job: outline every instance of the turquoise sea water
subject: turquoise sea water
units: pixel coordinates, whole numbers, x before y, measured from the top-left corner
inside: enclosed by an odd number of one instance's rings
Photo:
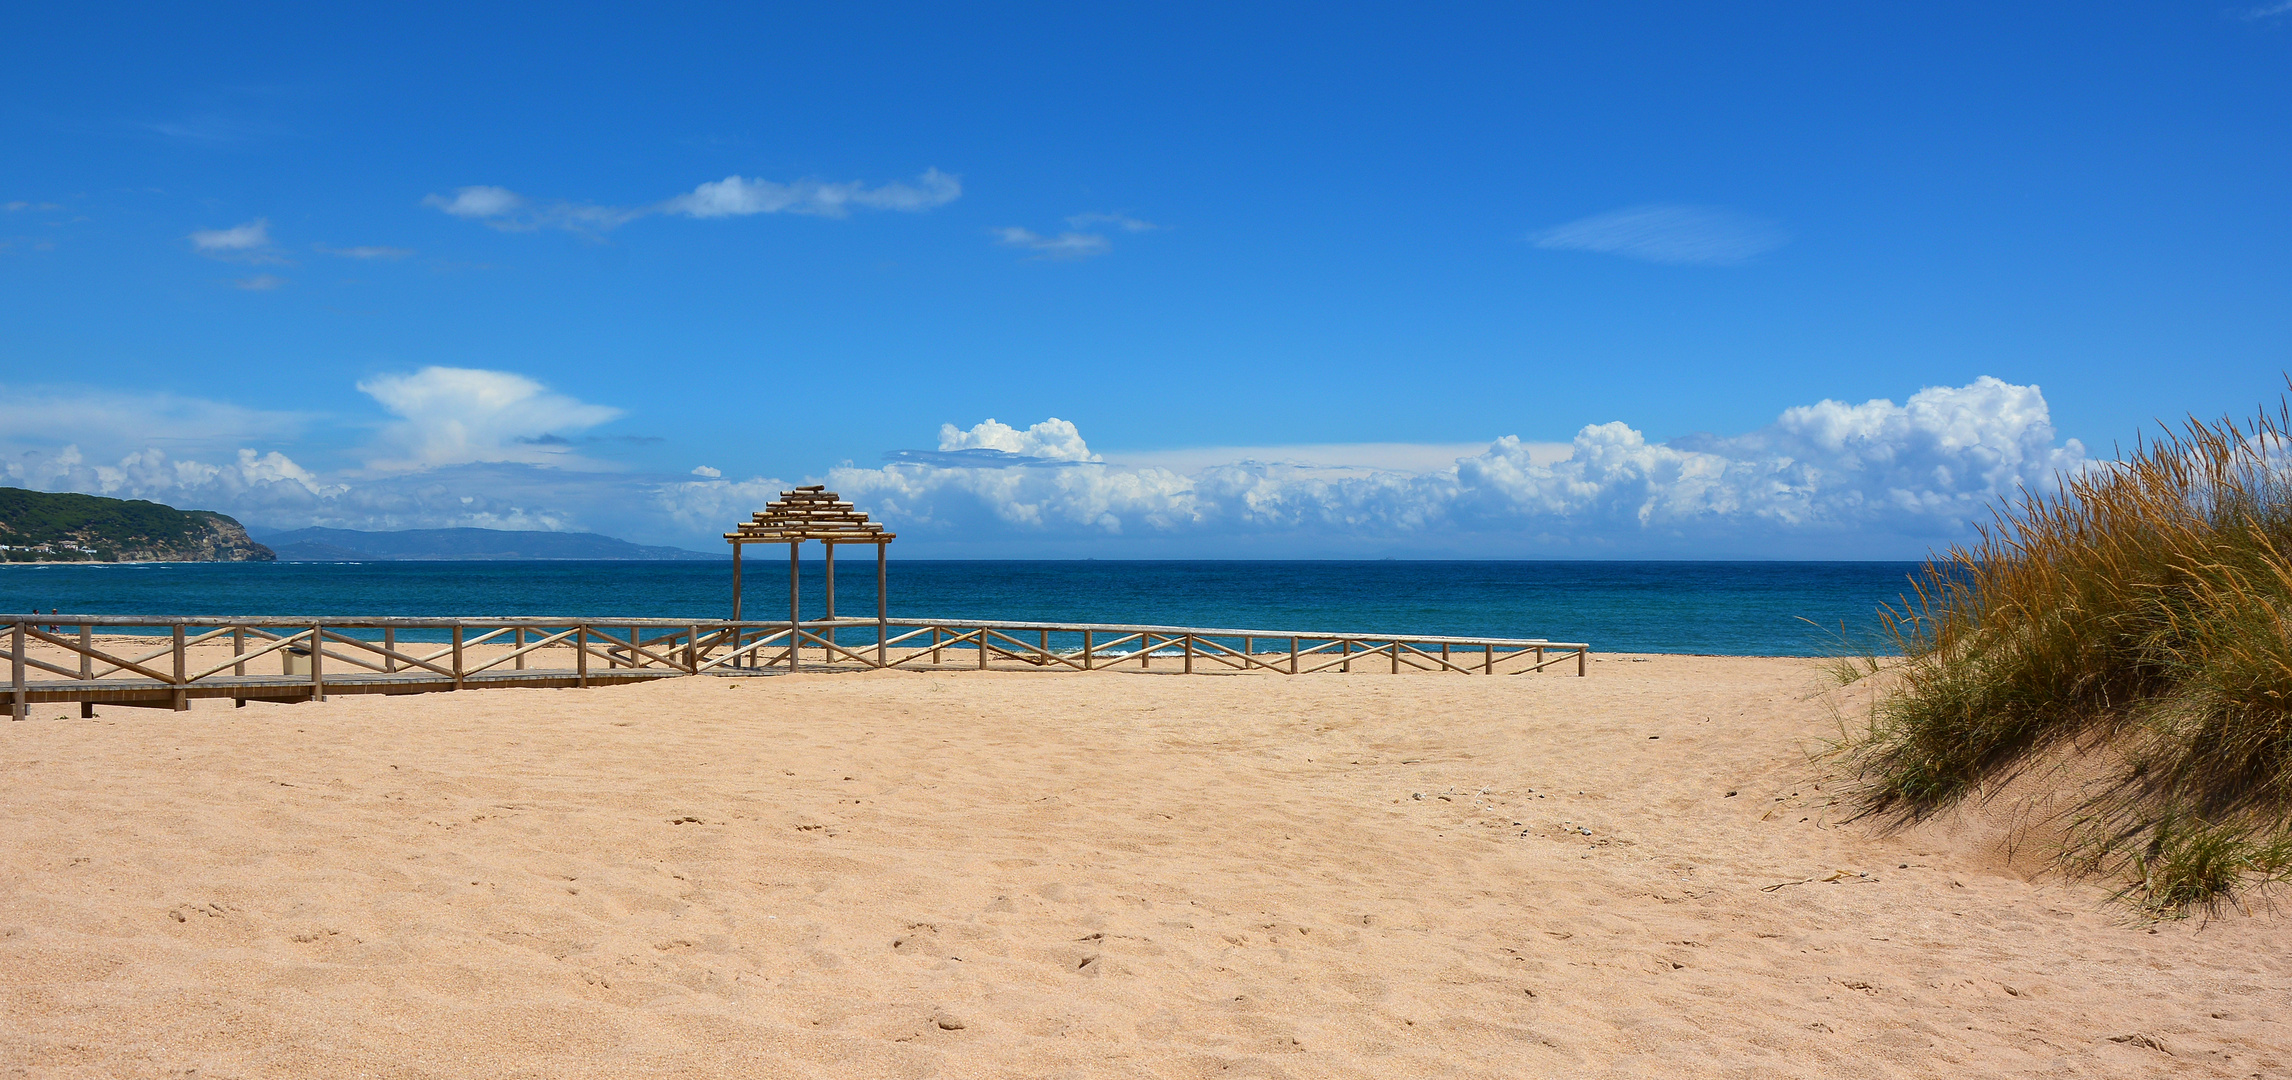
[[[1892,562],[1717,562],[893,561],[889,604],[894,617],[1137,623],[1294,631],[1507,636],[1588,642],[1601,651],[1823,656],[1839,651],[1841,635],[1857,643],[1875,636],[1877,605],[1898,600],[1917,564]],[[714,619],[729,616],[729,564],[649,562],[394,562],[386,563],[273,563],[0,565],[0,612],[59,609],[68,613],[212,616],[615,616]],[[759,558],[748,563],[746,615],[754,620],[786,617],[786,562]],[[870,618],[876,610],[873,558],[838,563],[838,614]],[[802,566],[805,617],[821,615],[822,565],[809,561]]]

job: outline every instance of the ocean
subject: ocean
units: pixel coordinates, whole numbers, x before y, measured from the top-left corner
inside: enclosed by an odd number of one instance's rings
[[[1588,642],[1596,651],[1817,656],[1880,645],[1876,610],[1901,598],[1918,563],[1897,562],[1443,561],[893,561],[888,569],[893,617],[1160,624],[1263,630],[1528,637]],[[729,562],[464,562],[93,564],[0,564],[0,613],[58,609],[67,613],[208,616],[614,616],[713,619],[729,617]],[[760,621],[786,617],[786,562],[756,557],[747,563],[746,616]],[[838,561],[838,614],[871,618],[875,612],[875,566],[872,557]],[[822,614],[822,563],[802,563],[805,618]]]

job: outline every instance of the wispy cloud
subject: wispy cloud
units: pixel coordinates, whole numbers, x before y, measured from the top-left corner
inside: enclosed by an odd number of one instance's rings
[[[187,236],[194,251],[211,258],[248,263],[279,263],[287,261],[277,253],[270,235],[268,220],[259,218],[230,228],[195,230]]]
[[[2259,20],[2292,13],[2292,0],[2281,0],[2281,2],[2271,3],[2246,9],[2238,13],[2243,18],[2250,20]]]
[[[61,204],[49,202],[34,202],[18,200],[4,203],[0,203],[0,209],[10,213],[29,211],[54,211],[64,209]]]
[[[1033,252],[1036,259],[1079,260],[1107,254],[1112,250],[1112,242],[1104,233],[1109,229],[1132,233],[1156,231],[1165,227],[1118,211],[1078,213],[1065,219],[1069,229],[1055,234],[1040,233],[1024,227],[1002,227],[989,230],[999,244]]]
[[[165,138],[182,142],[219,145],[248,142],[288,134],[287,130],[277,125],[224,114],[208,113],[134,125]]]
[[[109,454],[157,446],[205,453],[251,442],[268,442],[297,436],[314,422],[310,414],[257,409],[163,392],[128,392],[109,388],[0,382],[0,449],[16,453],[36,445],[72,442]]]
[[[233,280],[232,285],[236,288],[248,291],[273,291],[289,283],[289,279],[266,273],[259,273],[247,278]]]
[[[1532,234],[1529,239],[1539,248],[1596,252],[1663,264],[1721,266],[1739,265],[1787,243],[1790,236],[1773,223],[1719,208],[1653,203],[1595,215]]]
[[[783,213],[835,218],[847,217],[854,209],[920,213],[961,197],[960,178],[932,167],[911,182],[897,181],[871,186],[859,181],[832,182],[806,178],[785,183],[736,175],[698,185],[693,191],[645,206],[621,207],[564,201],[538,202],[503,187],[484,185],[461,187],[449,196],[430,194],[421,202],[453,216],[481,221],[500,230],[519,231],[548,227],[580,232],[602,232],[654,214],[706,219]]]
[[[1071,231],[1046,236],[1021,227],[1006,227],[992,230],[999,243],[1035,252],[1038,258],[1069,260],[1087,258],[1105,254],[1111,250],[1111,242],[1101,235]]]
[[[422,201],[423,205],[437,208],[450,215],[470,219],[498,218],[515,212],[525,206],[525,199],[516,193],[498,186],[476,185],[458,188],[451,197],[429,194]]]
[[[314,244],[313,249],[321,253],[341,257],[365,260],[400,260],[411,256],[416,253],[410,249],[385,246],[375,246],[367,245],[338,248],[322,244]]]
[[[785,183],[733,176],[699,185],[693,192],[670,199],[656,207],[659,211],[703,219],[768,213],[792,213],[841,218],[854,208],[915,212],[934,208],[961,197],[960,179],[931,167],[913,183],[891,182],[870,188],[858,181],[830,182],[808,179]]]
[[[1097,226],[1106,226],[1129,232],[1143,232],[1159,230],[1165,226],[1142,220],[1121,212],[1087,212],[1068,217],[1066,221],[1071,228],[1085,229]]]
[[[188,236],[196,249],[204,253],[240,252],[268,247],[271,242],[268,232],[268,222],[264,219],[259,219],[227,229],[196,230]]]

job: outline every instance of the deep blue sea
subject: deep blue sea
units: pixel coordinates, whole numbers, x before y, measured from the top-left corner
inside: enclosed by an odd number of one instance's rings
[[[894,617],[1132,623],[1294,631],[1505,636],[1588,642],[1598,651],[1830,656],[1875,640],[1877,606],[1899,600],[1918,564],[1889,562],[1286,561],[1083,561],[895,561],[890,564],[890,608]],[[715,619],[729,617],[729,562],[379,562],[0,565],[0,613],[58,609],[67,613],[211,616],[616,616]],[[753,620],[786,617],[786,564],[759,558],[748,563],[746,615]],[[873,558],[838,563],[838,614],[871,618],[876,610]],[[822,564],[806,562],[802,587],[806,618],[821,614]]]

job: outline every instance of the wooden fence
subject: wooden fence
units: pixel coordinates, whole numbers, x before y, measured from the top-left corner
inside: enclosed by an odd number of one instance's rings
[[[862,669],[1150,670],[1157,659],[1187,674],[1202,670],[1300,675],[1369,665],[1397,673],[1528,674],[1570,661],[1582,677],[1590,646],[1537,639],[1353,634],[1133,625],[954,620],[834,619],[787,622],[529,618],[190,618],[4,614],[12,716],[24,719],[32,703],[80,703],[86,716],[97,703],[185,709],[194,698],[272,701],[324,700],[333,693],[405,694],[492,687],[584,687],[691,675]],[[276,664],[277,675],[249,672]]]

